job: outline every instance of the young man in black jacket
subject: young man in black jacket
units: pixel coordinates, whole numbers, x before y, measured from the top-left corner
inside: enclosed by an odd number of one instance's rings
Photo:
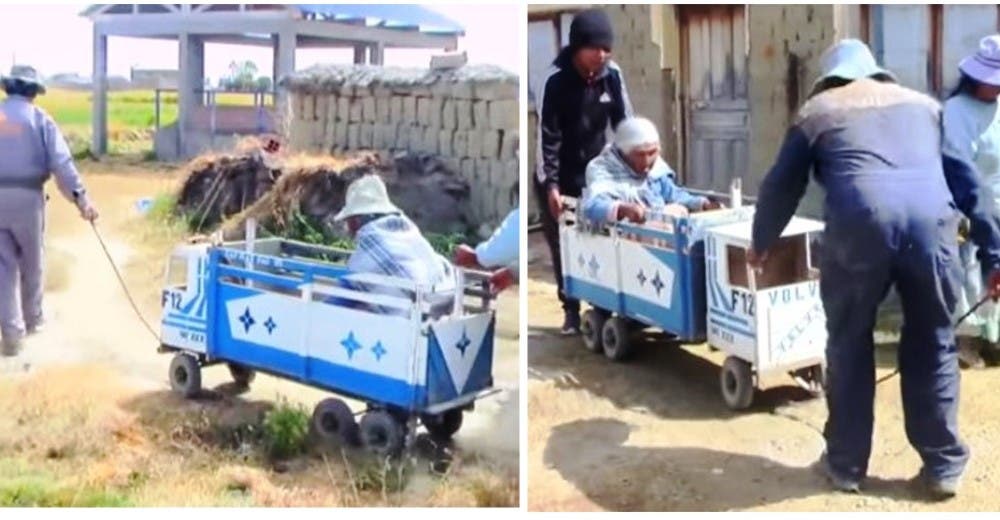
[[[579,301],[563,295],[563,281],[559,249],[558,216],[561,210],[561,196],[580,197],[586,184],[585,171],[588,162],[600,153],[606,143],[607,137],[622,120],[632,115],[632,108],[620,69],[610,58],[614,38],[610,21],[604,10],[593,9],[579,12],[571,23],[569,45],[561,50],[539,87],[536,106],[539,117],[539,160],[535,183],[535,192],[543,209],[541,219],[545,236],[551,251],[557,284],[565,315],[562,334],[578,334],[580,326]]]

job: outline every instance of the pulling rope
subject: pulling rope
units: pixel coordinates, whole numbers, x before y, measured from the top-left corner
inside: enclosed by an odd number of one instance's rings
[[[769,413],[801,424],[816,432],[821,436],[825,436],[823,431],[805,419],[794,414],[784,411],[804,406],[800,404],[798,405],[786,405],[774,408]],[[988,293],[974,305],[954,323],[955,329],[966,319],[974,313],[992,297]],[[900,370],[897,368],[890,373],[876,380],[875,385],[876,387],[898,375]]]
[[[159,335],[144,317],[139,309],[130,292],[124,280],[98,229],[95,223],[92,220],[90,223],[95,235],[103,250],[105,255],[109,262],[133,310],[138,318],[156,341],[160,341]]]

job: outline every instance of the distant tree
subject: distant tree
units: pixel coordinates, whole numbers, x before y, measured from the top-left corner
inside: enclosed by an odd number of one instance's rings
[[[240,62],[234,61],[230,63],[228,75],[220,80],[220,86],[229,90],[252,91],[256,85],[255,79],[257,75],[258,69],[257,65],[251,61],[244,61]]]
[[[271,92],[273,84],[272,79],[268,76],[261,76],[256,79],[255,84],[255,90],[258,92]]]

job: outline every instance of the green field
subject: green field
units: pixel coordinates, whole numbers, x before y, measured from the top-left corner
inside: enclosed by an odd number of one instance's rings
[[[112,155],[121,154],[143,154],[152,151],[152,133],[155,128],[155,93],[151,90],[112,91],[108,96],[108,117],[109,151]],[[45,109],[59,125],[75,154],[85,153],[90,144],[92,100],[91,92],[52,88],[36,100],[38,105]],[[165,126],[177,121],[177,93],[162,93],[160,123]],[[225,94],[217,96],[217,103],[221,105],[251,105],[254,97],[244,94]],[[0,92],[0,99],[6,96]]]

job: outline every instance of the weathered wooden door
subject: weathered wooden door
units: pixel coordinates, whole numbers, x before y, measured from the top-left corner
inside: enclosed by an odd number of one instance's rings
[[[682,80],[685,88],[683,94],[685,106],[685,168],[678,172],[686,185],[693,188],[725,192],[734,177],[747,178],[749,163],[748,143],[749,115],[747,80],[748,45],[745,7],[741,5],[715,5],[711,6],[680,6],[682,54]]]

